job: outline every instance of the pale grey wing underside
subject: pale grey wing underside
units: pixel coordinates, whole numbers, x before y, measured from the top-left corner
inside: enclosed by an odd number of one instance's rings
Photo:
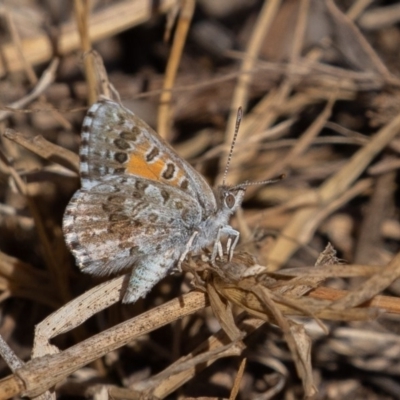
[[[212,190],[203,177],[184,160],[178,156],[174,150],[149,126],[137,116],[117,102],[105,99],[92,105],[83,121],[82,132],[82,143],[80,151],[81,163],[81,172],[82,188],[89,189],[103,180],[105,176],[123,174],[130,174],[135,175],[135,171],[127,167],[132,156],[140,158],[153,157],[156,151],[158,158],[163,160],[167,164],[169,160],[179,170],[183,172],[184,181],[183,190],[196,200],[207,213],[213,212],[216,208],[215,198]],[[163,181],[160,175],[159,180],[168,185],[168,180]]]
[[[178,189],[149,180],[139,179],[132,176],[122,176],[118,177],[110,177],[89,190],[82,189],[75,193],[64,214],[63,228],[67,243],[83,271],[97,275],[106,275],[116,273],[140,263],[140,259],[162,257],[165,253],[171,262],[166,267],[171,267],[185,247],[193,231],[200,224],[203,211],[194,200]]]

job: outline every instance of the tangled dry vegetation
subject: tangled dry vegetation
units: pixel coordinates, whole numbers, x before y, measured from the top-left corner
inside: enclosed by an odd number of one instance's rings
[[[49,2],[7,1],[1,5],[0,78],[0,281],[1,297],[0,352],[2,356],[0,399],[24,395],[33,398],[160,399],[167,398],[292,399],[305,397],[319,399],[399,399],[400,365],[399,311],[400,237],[399,211],[400,91],[399,71],[400,7],[396,3],[373,5],[371,1],[307,0],[224,1],[162,0],[152,6],[145,0]],[[228,178],[230,184],[269,179],[285,173],[285,179],[271,186],[249,186],[243,207],[231,222],[241,233],[241,241],[232,260],[218,260],[216,266],[210,265],[206,254],[187,258],[183,274],[166,278],[144,299],[130,306],[119,303],[125,276],[99,280],[79,272],[64,243],[61,228],[63,210],[78,186],[80,128],[85,110],[102,93],[110,93],[110,88],[118,92],[124,104],[153,126],[187,160],[211,182],[220,183],[234,131],[236,111],[240,105],[245,111]]]

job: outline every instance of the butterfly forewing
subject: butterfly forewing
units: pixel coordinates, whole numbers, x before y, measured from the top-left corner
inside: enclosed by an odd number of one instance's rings
[[[204,180],[186,161],[182,160],[168,144],[163,140],[143,121],[120,104],[110,100],[102,100],[92,106],[84,120],[82,130],[82,141],[80,153],[81,161],[81,173],[82,187],[89,188],[95,185],[106,175],[130,174],[160,182],[179,188],[193,197],[197,198],[199,202],[207,212],[215,209],[215,199],[209,186]]]

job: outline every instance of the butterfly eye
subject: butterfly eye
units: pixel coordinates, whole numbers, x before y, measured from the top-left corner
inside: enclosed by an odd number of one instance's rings
[[[225,203],[229,208],[233,208],[235,204],[236,200],[234,195],[230,194],[228,194],[225,199]]]

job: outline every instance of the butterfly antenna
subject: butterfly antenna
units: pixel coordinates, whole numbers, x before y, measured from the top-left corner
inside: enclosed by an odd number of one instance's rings
[[[226,165],[223,177],[222,185],[225,185],[225,183],[230,164],[232,158],[233,150],[235,146],[236,141],[239,130],[240,125],[243,115],[242,107],[239,107],[237,113],[234,136],[232,140],[230,150],[228,156]]]
[[[263,185],[268,184],[275,183],[285,178],[285,174],[282,174],[275,178],[267,180],[261,181],[253,181],[255,182],[247,181],[237,185],[230,189],[233,190],[238,189],[250,186],[259,185]]]

